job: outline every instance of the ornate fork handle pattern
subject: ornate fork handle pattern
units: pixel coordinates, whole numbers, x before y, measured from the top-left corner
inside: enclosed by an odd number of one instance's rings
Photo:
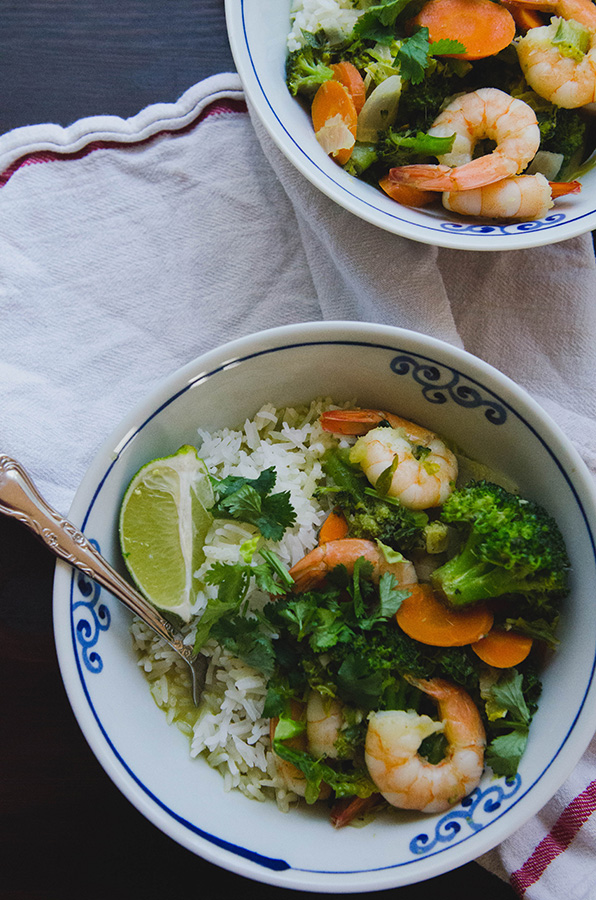
[[[72,524],[46,503],[21,465],[9,456],[0,454],[0,512],[21,522],[39,537],[53,553],[104,587],[151,627],[161,638],[187,662],[191,669],[193,680],[193,694],[197,702],[203,685],[199,682],[204,676],[203,657],[195,657],[192,647],[184,643],[171,624],[115,571],[99,553],[87,538]]]

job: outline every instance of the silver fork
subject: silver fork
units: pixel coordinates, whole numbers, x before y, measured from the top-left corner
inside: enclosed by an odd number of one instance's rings
[[[84,535],[45,501],[21,465],[9,456],[0,454],[0,512],[21,522],[40,538],[55,555],[80,571],[105,588],[140,618],[180,656],[188,666],[191,672],[193,701],[198,705],[204,687],[207,661],[203,655],[194,653],[193,649],[185,643],[172,625],[106,561]]]

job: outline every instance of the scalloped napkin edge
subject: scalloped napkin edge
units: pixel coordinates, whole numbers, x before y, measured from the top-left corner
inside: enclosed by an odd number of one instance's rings
[[[20,159],[33,153],[46,152],[69,154],[82,150],[91,142],[106,141],[125,143],[135,143],[147,139],[164,130],[177,131],[191,124],[205,108],[221,98],[244,100],[244,93],[237,73],[222,73],[210,77],[192,86],[175,103],[158,103],[146,107],[137,114],[127,119],[110,115],[93,116],[81,119],[66,127],[50,123],[22,126],[0,135],[0,173],[4,172]]]

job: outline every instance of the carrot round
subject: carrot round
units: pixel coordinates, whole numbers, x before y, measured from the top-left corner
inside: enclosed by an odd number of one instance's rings
[[[532,638],[515,632],[494,628],[485,637],[472,644],[471,648],[481,660],[493,667],[500,668],[509,668],[522,662],[529,654],[533,643]]]
[[[321,526],[318,538],[319,544],[328,543],[326,542],[342,539],[346,537],[348,532],[348,524],[342,512],[338,510],[332,510],[329,514]]]
[[[347,88],[337,80],[333,79],[321,84],[314,97],[311,109],[311,114],[315,135],[327,153],[331,155],[340,165],[344,165],[351,155],[356,136],[357,124],[357,114],[354,102]],[[352,138],[350,146],[346,146],[346,139],[348,131]]]
[[[351,62],[343,61],[339,63],[331,65],[335,80],[339,81],[348,91],[354,103],[357,113],[359,113],[363,106],[366,99],[366,89],[364,81],[358,69]]]
[[[535,27],[539,27],[546,24],[545,16],[538,10],[521,6],[514,0],[501,0],[502,5],[510,12],[516,24],[518,31],[524,34],[528,31]]]
[[[428,191],[408,185],[391,181],[388,175],[379,180],[379,185],[384,192],[394,200],[404,206],[416,208],[426,206],[437,199],[437,192]]]
[[[411,637],[423,644],[442,647],[463,646],[477,642],[489,632],[493,623],[493,613],[484,605],[479,603],[465,610],[451,610],[438,600],[431,586],[426,583],[401,586],[411,591],[410,596],[405,598],[396,614],[397,621],[402,630]]]
[[[494,55],[498,53],[511,43],[516,33],[515,21],[507,9],[491,0],[429,0],[413,20],[412,24],[428,28],[430,41],[435,42],[442,39],[458,40],[467,49],[461,53],[444,55],[469,60],[475,60]]]

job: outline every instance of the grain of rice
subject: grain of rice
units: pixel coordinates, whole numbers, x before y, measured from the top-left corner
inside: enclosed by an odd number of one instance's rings
[[[323,29],[330,44],[339,43],[350,35],[357,20],[362,13],[362,8],[370,4],[365,0],[359,2],[355,0],[294,0],[291,7],[290,15],[291,29],[287,38],[288,51],[293,51],[299,49],[305,45],[304,31],[315,34]]]

